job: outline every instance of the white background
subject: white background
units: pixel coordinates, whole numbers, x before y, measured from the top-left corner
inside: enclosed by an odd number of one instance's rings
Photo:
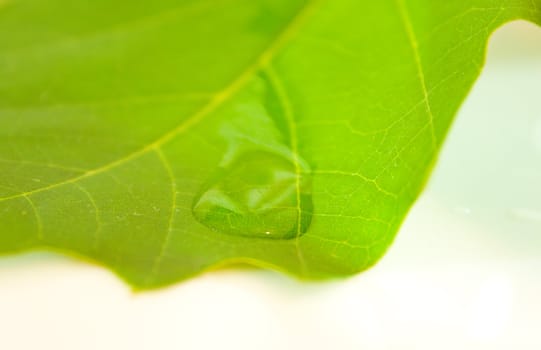
[[[490,45],[487,66],[459,115],[429,186],[410,214],[395,243],[381,262],[369,271],[349,279],[325,283],[301,283],[273,272],[256,270],[225,270],[211,273],[157,292],[133,294],[128,287],[106,270],[50,254],[30,254],[0,258],[0,349],[297,349],[541,349],[541,30],[524,23],[514,23],[499,31]]]

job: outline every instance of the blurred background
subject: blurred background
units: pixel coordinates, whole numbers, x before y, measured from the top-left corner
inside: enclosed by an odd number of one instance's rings
[[[105,269],[51,254],[35,253],[0,258],[0,349],[294,349],[541,349],[541,86],[541,29],[525,22],[514,22],[498,30],[490,42],[486,67],[460,112],[449,136],[430,183],[410,214],[390,251],[379,264],[367,272],[349,279],[325,283],[301,283],[271,271],[251,270],[225,270],[210,273],[160,291],[136,294]]]

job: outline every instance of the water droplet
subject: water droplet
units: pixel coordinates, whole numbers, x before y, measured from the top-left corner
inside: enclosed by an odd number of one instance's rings
[[[296,175],[296,168],[292,162],[284,156],[265,151],[252,151],[239,156],[227,166],[219,169],[196,198],[192,208],[195,218],[200,222],[215,231],[232,235],[257,238],[276,239],[290,239],[304,234],[310,225],[312,208],[311,185],[310,176],[304,173],[300,175]]]

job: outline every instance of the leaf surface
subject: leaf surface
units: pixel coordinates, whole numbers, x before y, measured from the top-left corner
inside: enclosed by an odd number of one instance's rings
[[[466,1],[394,0],[374,1],[232,0],[134,1],[2,0],[0,8],[0,253],[46,248],[74,254],[107,266],[138,289],[159,287],[226,263],[247,262],[311,279],[350,275],[372,266],[390,245],[402,220],[420,192],[455,113],[481,70],[488,35],[499,25],[520,18],[540,23],[539,0],[480,0]]]

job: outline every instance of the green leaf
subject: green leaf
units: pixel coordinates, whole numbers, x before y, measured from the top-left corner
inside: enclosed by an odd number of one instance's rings
[[[403,218],[421,190],[452,119],[480,71],[489,34],[504,22],[520,18],[540,22],[539,0],[386,0],[382,1],[222,0],[145,1],[109,0],[1,0],[0,11],[0,253],[47,248],[83,257],[107,266],[137,288],[144,289],[169,284],[223,264],[243,262],[276,269],[305,278],[316,279],[354,274],[374,264],[389,246]]]

